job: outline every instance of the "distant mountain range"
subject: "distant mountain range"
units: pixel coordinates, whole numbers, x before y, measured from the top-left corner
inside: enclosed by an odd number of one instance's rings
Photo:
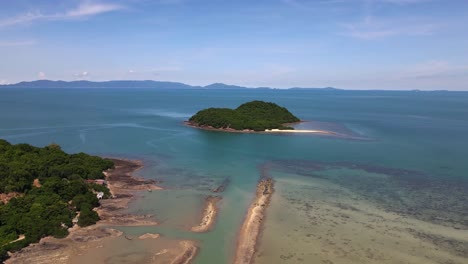
[[[0,88],[140,88],[163,89],[231,89],[229,90],[238,89],[250,89],[247,87],[239,86],[220,83],[216,83],[205,86],[193,86],[182,83],[174,82],[157,81],[147,80],[142,81],[136,80],[122,80],[112,81],[96,82],[80,80],[82,81],[72,81],[68,82],[66,81],[36,80],[38,81],[22,82],[14,84],[0,85]],[[339,90],[339,89],[330,87],[324,88],[301,88],[295,87],[289,89],[309,89],[332,90]],[[274,89],[276,88],[264,87],[258,87],[254,89]]]

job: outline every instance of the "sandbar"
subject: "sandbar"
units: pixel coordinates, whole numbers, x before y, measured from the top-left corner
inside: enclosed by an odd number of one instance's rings
[[[239,234],[236,252],[234,262],[234,264],[251,264],[253,261],[257,246],[257,242],[261,233],[264,218],[266,209],[269,204],[274,191],[274,182],[272,178],[263,177],[257,184],[256,195],[249,208]]]
[[[221,199],[221,197],[217,196],[208,196],[205,200],[205,205],[202,217],[200,224],[197,225],[192,227],[191,230],[193,232],[206,232],[211,229],[211,228],[215,222],[216,217],[218,212],[217,204]]]

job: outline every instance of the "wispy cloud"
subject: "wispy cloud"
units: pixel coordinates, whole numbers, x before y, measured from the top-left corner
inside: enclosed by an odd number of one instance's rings
[[[97,15],[114,11],[120,10],[124,8],[124,6],[116,4],[104,3],[95,3],[87,1],[85,2],[81,2],[78,6],[73,9],[64,12],[58,13],[44,13],[40,11],[29,12],[27,13],[11,17],[0,20],[0,28],[4,27],[8,27],[17,25],[28,24],[39,21],[49,21],[66,20],[73,19],[84,18]]]
[[[381,2],[386,2],[388,3],[404,5],[409,4],[413,4],[427,2],[432,1],[434,0],[377,0]]]
[[[316,0],[312,1],[302,0],[281,0],[281,2],[288,6],[292,7],[301,8],[307,6],[325,5],[344,4],[348,4],[352,1],[350,0]]]
[[[376,19],[368,15],[364,20],[353,23],[346,23],[340,24],[344,29],[343,35],[361,39],[376,39],[386,37],[402,35],[405,36],[418,36],[431,35],[435,33],[439,26],[433,23],[432,23],[418,19],[405,19],[401,18],[392,20],[388,20]]]
[[[118,10],[123,9],[123,6],[115,4],[97,3],[83,3],[76,8],[65,13],[62,17],[65,18],[70,18],[81,17],[97,15]]]
[[[25,46],[34,45],[36,42],[33,40],[21,40],[19,41],[0,41],[0,47],[20,46]]]
[[[46,79],[46,74],[45,73],[41,71],[41,72],[38,73],[38,78],[39,80],[43,80]]]
[[[86,79],[90,75],[88,71],[83,71],[83,72],[75,74],[73,75],[77,78],[81,80]]]

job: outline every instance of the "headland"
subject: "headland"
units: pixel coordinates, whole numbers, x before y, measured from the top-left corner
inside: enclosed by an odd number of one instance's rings
[[[99,252],[106,246],[111,247],[115,244],[130,243],[142,243],[148,247],[150,252],[145,252],[146,256],[135,256],[150,261],[147,263],[158,263],[162,262],[186,264],[191,262],[197,253],[198,247],[194,241],[183,240],[178,243],[168,242],[156,242],[161,239],[159,234],[147,233],[136,238],[126,235],[121,231],[114,229],[109,226],[153,226],[158,224],[153,215],[135,215],[126,213],[125,210],[130,202],[138,196],[139,192],[150,190],[163,190],[154,180],[149,180],[137,177],[131,174],[143,167],[143,163],[139,161],[120,159],[112,159],[115,167],[105,172],[107,185],[111,192],[113,198],[101,200],[101,204],[96,210],[100,218],[97,224],[82,228],[77,225],[69,229],[69,235],[65,238],[46,237],[35,243],[12,254],[6,263],[73,263],[90,258],[90,253],[92,258],[102,258],[104,254]],[[147,246],[152,244],[156,246]]]

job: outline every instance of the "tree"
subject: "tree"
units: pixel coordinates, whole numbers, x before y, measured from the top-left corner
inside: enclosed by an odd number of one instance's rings
[[[83,227],[95,224],[98,220],[99,222],[99,217],[97,213],[93,210],[92,211],[91,207],[86,204],[87,205],[83,205],[81,209],[80,214],[78,221],[78,225],[81,227]]]
[[[283,124],[288,123],[299,122],[300,120],[292,114],[285,108],[272,103],[260,101],[253,101],[243,104],[236,109],[220,108],[210,108],[199,111],[189,119],[189,122],[198,126],[207,126],[220,129],[231,128],[231,129],[240,130],[246,129],[258,131],[263,131],[266,129],[280,129],[285,128]]]

